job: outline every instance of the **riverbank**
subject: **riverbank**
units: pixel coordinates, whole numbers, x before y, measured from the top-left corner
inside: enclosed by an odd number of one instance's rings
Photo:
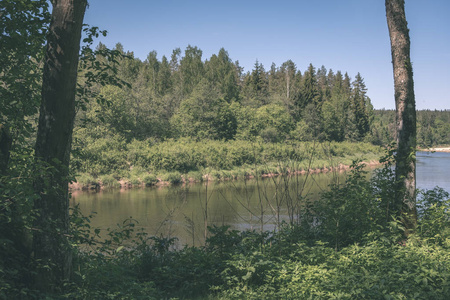
[[[72,161],[72,168],[76,178],[76,183],[71,185],[71,189],[100,189],[105,187],[112,188],[177,184],[192,182],[229,180],[273,176],[284,174],[328,172],[348,169],[354,160],[358,160],[373,164],[383,155],[384,149],[369,143],[333,142],[318,143],[313,142],[288,141],[281,143],[267,143],[259,141],[254,142],[238,140],[223,141],[209,140],[178,139],[155,143],[151,141],[135,141],[115,144],[108,140],[102,141],[97,141],[98,145],[91,145],[79,151]]]
[[[276,299],[335,298],[340,295],[347,299],[381,299],[385,298],[406,299],[409,294],[421,299],[445,299],[450,292],[450,256],[448,211],[450,203],[447,196],[438,189],[417,199],[420,210],[417,233],[404,240],[401,227],[385,218],[393,194],[386,192],[391,180],[368,184],[362,176],[355,176],[347,183],[334,188],[333,193],[322,193],[320,198],[307,202],[311,209],[295,212],[302,220],[301,224],[295,219],[289,223],[278,222],[277,230],[268,229],[268,222],[263,222],[266,227],[260,231],[250,225],[247,230],[228,226],[225,222],[237,224],[258,222],[259,201],[252,206],[250,198],[242,201],[213,187],[202,195],[190,189],[182,189],[186,194],[175,193],[176,200],[170,200],[153,188],[153,196],[142,195],[141,191],[118,192],[123,198],[113,198],[109,201],[96,194],[78,203],[90,205],[89,212],[96,211],[117,227],[107,231],[106,242],[94,239],[89,253],[83,253],[76,283],[67,286],[66,297],[76,299],[87,295],[104,298],[113,293],[119,298],[180,299]],[[276,222],[271,214],[276,212],[277,200],[284,199],[276,189],[277,198],[264,194],[263,202],[272,201],[274,207],[266,206],[263,217]],[[176,226],[191,237],[192,246],[176,246],[179,236]],[[228,207],[237,217],[227,218],[223,216]],[[116,223],[117,213],[123,213],[125,217]],[[296,196],[295,200],[303,204],[306,198]],[[213,201],[212,192],[219,197],[219,201]],[[206,240],[199,242],[198,236],[206,236]],[[214,224],[214,220],[221,220],[222,226]],[[227,193],[235,189],[223,186]],[[88,228],[100,228],[90,222]],[[215,213],[221,214],[223,218],[214,218]],[[162,231],[160,226],[167,226],[168,231]],[[138,215],[132,214],[130,208],[134,208]],[[249,194],[259,195],[246,188]],[[153,223],[157,231],[150,229]],[[236,199],[229,203],[226,199]]]
[[[424,152],[441,152],[450,153],[450,147],[446,146],[447,147],[443,147],[427,148],[420,148],[417,150]]]
[[[69,184],[69,189],[73,191],[102,190],[108,188],[128,189],[133,188],[142,188],[154,186],[159,187],[169,186],[175,184],[186,184],[204,182],[209,182],[233,180],[241,180],[252,179],[257,176],[260,178],[267,178],[285,175],[302,175],[335,172],[343,173],[347,171],[351,168],[351,164],[343,164],[341,163],[336,166],[326,165],[319,168],[295,169],[284,169],[280,166],[275,171],[272,167],[270,172],[266,165],[253,168],[243,169],[235,173],[228,170],[214,171],[204,174],[198,173],[196,177],[191,174],[166,174],[162,176],[155,177],[149,182],[144,179],[139,178],[133,182],[127,179],[120,178],[119,180],[103,182],[101,179],[93,180],[87,183],[73,182]],[[369,168],[375,168],[381,166],[380,160],[373,160],[369,161],[361,161]]]

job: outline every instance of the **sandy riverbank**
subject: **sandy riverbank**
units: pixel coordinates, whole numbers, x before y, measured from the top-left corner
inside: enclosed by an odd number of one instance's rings
[[[419,149],[419,151],[428,152],[445,152],[450,153],[450,147],[438,147],[434,148],[429,148]]]

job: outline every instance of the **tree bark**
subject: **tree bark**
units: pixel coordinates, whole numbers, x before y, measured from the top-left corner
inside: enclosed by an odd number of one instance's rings
[[[71,252],[67,238],[69,221],[68,173],[72,136],[75,114],[75,101],[78,61],[83,20],[87,2],[86,0],[52,0],[53,10],[48,36],[43,74],[42,97],[35,153],[39,178],[34,182],[36,192],[39,196],[34,203],[36,213],[35,228],[33,239],[33,253],[38,262],[36,284],[41,290],[52,290],[57,287],[65,280],[69,278],[71,270]]]
[[[417,220],[416,203],[416,161],[415,157],[416,145],[416,114],[414,90],[412,65],[410,58],[410,42],[405,13],[405,5],[404,0],[386,0],[385,4],[386,8],[386,14],[390,37],[393,68],[396,110],[396,135],[397,149],[395,157],[396,163],[395,174],[398,185],[395,197],[397,211],[402,219],[406,230],[406,236],[415,228]]]
[[[12,144],[12,139],[10,136],[8,128],[4,125],[0,124],[0,176],[5,175],[8,165],[10,153],[10,149]]]

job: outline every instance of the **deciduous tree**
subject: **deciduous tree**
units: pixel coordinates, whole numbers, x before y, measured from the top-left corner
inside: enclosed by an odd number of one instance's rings
[[[396,111],[396,135],[397,149],[395,157],[396,163],[395,173],[397,183],[398,183],[396,196],[397,210],[402,217],[406,230],[406,234],[414,229],[417,221],[416,202],[416,161],[415,157],[416,145],[416,114],[412,66],[410,58],[410,41],[405,12],[405,4],[404,0],[385,0],[387,22],[390,36],[392,61],[393,65],[395,95]]]
[[[33,239],[33,250],[40,267],[37,268],[36,284],[43,290],[49,290],[61,284],[63,280],[68,279],[71,268],[71,253],[67,240],[69,225],[68,171],[75,112],[75,101],[78,61],[79,55],[81,34],[84,15],[87,4],[87,0],[52,0],[53,7],[50,27],[48,32],[43,75],[42,94],[35,154],[38,165],[38,170],[42,173],[39,179],[35,181],[35,190],[39,197],[35,202],[35,208],[37,212],[35,223],[36,230]]]

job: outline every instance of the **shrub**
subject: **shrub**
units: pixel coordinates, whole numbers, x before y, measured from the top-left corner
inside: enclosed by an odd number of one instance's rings
[[[442,245],[450,239],[450,196],[448,192],[436,186],[434,189],[426,191],[420,191],[417,205],[419,218],[418,227],[418,231],[421,237],[429,238],[433,241]]]
[[[145,141],[133,141],[126,145],[116,138],[106,143],[106,139],[98,140],[92,145],[87,145],[80,156],[76,160],[77,171],[90,175],[94,177],[113,173],[130,178],[149,172],[156,174],[170,173],[174,172],[185,174],[193,172],[209,173],[204,170],[208,168],[220,172],[248,166],[260,169],[266,166],[290,165],[289,170],[327,167],[341,163],[350,164],[352,160],[359,159],[368,161],[376,160],[381,152],[381,148],[365,143],[317,143],[290,141],[283,143],[268,143],[260,139],[256,142],[238,140],[220,141],[206,140],[198,141],[188,138],[184,138],[156,143]],[[128,148],[129,154],[123,148]],[[273,167],[271,171],[275,171]]]
[[[142,182],[139,176],[132,175],[134,176],[131,176],[129,181],[132,185],[136,186],[141,185],[143,181]]]
[[[182,180],[181,173],[177,172],[167,172],[169,173],[164,173],[160,175],[161,180],[164,181],[168,182],[172,184],[178,184],[182,182]]]
[[[188,180],[191,180],[197,182],[202,182],[204,180],[202,172],[198,171],[191,171],[186,174]]]
[[[98,183],[92,175],[86,173],[82,173],[76,176],[76,182],[80,184],[82,187],[83,188],[87,187],[91,185],[95,185],[98,184]]]
[[[113,175],[103,175],[99,177],[99,179],[101,183],[104,187],[116,188],[120,187],[120,183],[117,180]]]
[[[157,183],[158,181],[156,175],[152,174],[145,174],[141,176],[142,181],[143,181],[146,186],[151,186]]]

